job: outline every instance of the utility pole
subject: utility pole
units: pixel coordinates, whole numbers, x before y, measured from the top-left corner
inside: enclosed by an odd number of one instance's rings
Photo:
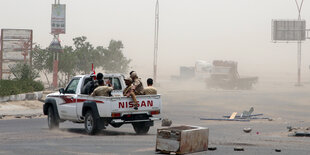
[[[158,50],[158,43],[159,27],[159,1],[157,0],[155,8],[155,27],[154,44],[154,52],[153,69],[153,75],[154,83],[158,82],[157,81],[157,66]]]
[[[302,86],[301,83],[301,42],[302,44],[301,40],[301,38],[297,43],[297,69],[298,67],[297,76],[297,81],[296,86]],[[300,22],[301,18],[301,11],[304,0],[302,0],[300,6],[299,5],[297,1],[298,0],[295,0],[296,6],[297,6],[298,14],[298,19]]]

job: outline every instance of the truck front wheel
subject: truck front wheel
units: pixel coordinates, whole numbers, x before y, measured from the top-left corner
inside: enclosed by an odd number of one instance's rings
[[[52,129],[59,128],[59,120],[56,118],[53,107],[51,106],[49,106],[48,109],[48,118],[47,116],[48,125],[49,129]]]
[[[84,123],[85,127],[85,131],[88,133],[86,134],[92,135],[96,134],[99,130],[98,125],[98,121],[94,116],[92,111],[87,111],[86,115],[85,116],[85,121]]]
[[[134,123],[132,124],[134,129],[137,135],[138,134],[140,135],[147,134],[150,128],[149,124],[148,126],[147,123],[143,122],[137,122],[139,123]]]

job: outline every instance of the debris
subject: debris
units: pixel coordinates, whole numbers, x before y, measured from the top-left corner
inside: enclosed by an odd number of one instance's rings
[[[21,118],[23,116],[21,115],[15,115],[15,118]]]
[[[289,136],[302,137],[310,137],[310,127],[297,127],[287,126],[288,131],[290,132]]]
[[[166,118],[165,117],[162,121],[162,126],[169,126],[167,127],[171,126],[172,122],[172,121]]]
[[[235,118],[237,114],[237,112],[233,112],[229,118],[230,119],[235,119]]]
[[[249,133],[253,130],[250,128],[245,128],[242,130],[246,133]]]
[[[238,117],[237,112],[233,112],[230,116],[223,116],[224,118],[220,119],[222,118],[200,118],[200,120],[209,120],[226,121],[250,121],[252,119],[266,119],[271,120],[269,119],[273,120],[271,118],[265,117],[258,117],[256,116],[261,116],[264,114],[253,114],[252,116],[252,114],[254,110],[254,109],[252,106],[249,111],[245,111],[239,116]]]
[[[281,149],[275,149],[275,152],[281,152]]]
[[[236,147],[235,146],[234,151],[244,151],[244,148],[242,147]]]
[[[259,132],[256,132],[257,135],[259,135]]]
[[[310,137],[310,132],[293,132],[295,133],[290,136],[301,137]]]
[[[208,147],[208,150],[213,151],[217,150],[217,147]]]
[[[207,151],[208,149],[209,133],[209,129],[207,128],[195,126],[183,125],[185,126],[180,126],[167,128],[157,129],[156,145],[156,149],[154,149],[158,152],[167,153],[172,153],[181,154],[197,152],[202,151]]]
[[[211,120],[224,121],[236,121],[247,122],[251,120],[248,119],[230,119],[226,118],[228,119],[222,118],[224,119],[210,118],[200,118],[200,120]]]
[[[28,115],[24,117],[27,118],[32,119],[32,116],[31,115]]]
[[[241,118],[244,117],[250,117],[254,110],[254,109],[252,106],[249,111],[243,111],[242,115],[241,113]]]

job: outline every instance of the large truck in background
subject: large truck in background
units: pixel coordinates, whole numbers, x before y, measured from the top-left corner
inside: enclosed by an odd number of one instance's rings
[[[206,82],[207,89],[208,88],[232,89],[244,89],[244,90],[252,88],[254,84],[258,82],[258,77],[252,77],[240,76],[238,72],[238,63],[234,61],[215,60],[211,63],[206,61],[201,60],[197,60],[194,67],[192,66],[181,66],[180,69],[180,75],[171,77],[175,80],[185,80],[196,79],[196,81],[201,81]]]
[[[206,79],[206,83],[207,87],[212,88],[232,89],[250,89],[254,86],[252,85],[258,82],[258,77],[243,77],[239,75],[238,70],[238,63],[234,61],[230,61],[214,60],[213,63],[212,69],[210,73],[210,77]]]

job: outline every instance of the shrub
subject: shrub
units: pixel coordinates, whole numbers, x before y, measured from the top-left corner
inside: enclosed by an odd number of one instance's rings
[[[29,80],[0,80],[0,96],[5,96],[14,95],[18,94],[31,92],[36,91],[42,91],[44,88],[43,84],[40,82]]]

